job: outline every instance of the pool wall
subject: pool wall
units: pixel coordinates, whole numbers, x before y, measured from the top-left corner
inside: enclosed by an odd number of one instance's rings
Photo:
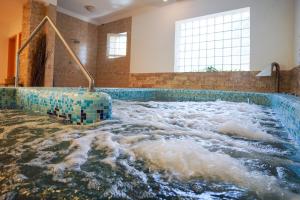
[[[224,91],[210,90],[178,90],[162,89],[157,91],[156,98],[163,101],[214,101],[218,100],[234,102],[244,102],[267,106],[271,105],[271,102],[268,94],[260,93],[237,92]]]
[[[89,124],[94,123],[98,121],[109,119],[111,118],[112,111],[112,107],[111,98],[108,94],[102,93],[92,93],[79,90],[54,89],[36,88],[0,88],[1,99],[1,103],[0,108],[17,108],[29,111],[37,112],[54,116],[61,118],[71,123],[80,125],[81,124]]]
[[[251,103],[259,105],[271,107],[278,115],[282,123],[292,135],[299,141],[300,131],[300,98],[295,96],[281,94],[265,93],[237,92],[210,90],[151,89],[119,88],[97,88],[95,93],[90,93],[82,88],[0,88],[0,109],[19,108],[26,110],[38,112],[63,118],[75,124],[90,124],[99,121],[112,118],[112,99],[138,101],[214,101],[219,100],[235,102],[242,102]]]
[[[16,106],[16,89],[12,88],[0,88],[0,109],[8,109],[15,108]]]
[[[219,100],[235,102],[245,102],[252,103],[260,105],[271,106],[270,94],[264,93],[239,92],[222,91],[212,90],[196,90],[174,89],[133,89],[103,88],[99,88],[95,91],[99,92],[103,92],[108,94],[114,99],[122,100],[149,101],[214,101]]]
[[[273,109],[277,114],[277,115],[282,123],[286,128],[293,138],[294,138],[298,141],[300,141],[300,98],[295,96],[280,94],[275,94],[271,96],[272,105],[271,103],[272,110]]]
[[[113,99],[121,100],[140,101],[153,101],[157,100],[157,93],[158,89],[141,89],[135,88],[131,89],[127,88],[98,88],[97,87],[96,92],[101,92],[109,94],[112,98]]]
[[[146,101],[214,101],[218,100],[234,102],[242,102],[251,103],[259,105],[271,107],[279,115],[277,115],[282,123],[287,129],[293,138],[300,142],[300,98],[295,96],[281,94],[267,93],[238,92],[232,91],[203,90],[196,90],[174,89],[134,89],[102,88],[98,88],[96,92],[103,92],[107,93],[112,96],[113,99],[125,100]]]

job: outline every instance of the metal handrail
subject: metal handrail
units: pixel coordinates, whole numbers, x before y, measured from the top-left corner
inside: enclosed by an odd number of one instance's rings
[[[15,87],[18,87],[19,75],[20,55],[27,45],[31,42],[34,37],[47,21],[48,21],[51,26],[54,30],[64,45],[70,55],[75,61],[79,66],[81,70],[88,80],[89,82],[89,91],[92,92],[94,91],[94,79],[85,67],[81,62],[74,52],[67,43],[62,35],[51,19],[47,16],[45,16],[43,20],[40,23],[34,30],[29,37],[17,52],[16,65],[16,72]]]
[[[279,93],[280,91],[280,67],[279,63],[275,62],[274,61],[271,65],[271,67],[272,71],[271,69],[272,73],[275,67],[276,75],[276,92]]]

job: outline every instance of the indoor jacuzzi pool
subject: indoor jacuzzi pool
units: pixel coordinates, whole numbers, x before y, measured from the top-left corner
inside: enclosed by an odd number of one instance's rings
[[[197,101],[195,99],[187,101],[178,97],[179,101],[173,101],[169,92],[169,101],[157,94],[155,99],[151,90],[145,95],[133,96],[128,93],[122,95],[110,93],[113,98],[112,105],[112,115],[110,119],[87,125],[73,125],[55,117],[22,111],[18,109],[2,109],[0,115],[0,199],[171,199],[272,199],[300,199],[300,173],[299,140],[284,122],[276,109],[261,103],[254,104],[255,98],[249,98],[245,101],[230,102],[221,97],[215,100]]]

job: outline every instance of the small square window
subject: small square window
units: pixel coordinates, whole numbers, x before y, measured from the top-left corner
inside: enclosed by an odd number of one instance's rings
[[[123,32],[125,33],[116,33],[118,34],[113,33],[109,33],[107,36],[107,57],[111,59],[115,58],[124,57],[126,56],[127,52],[127,32]]]

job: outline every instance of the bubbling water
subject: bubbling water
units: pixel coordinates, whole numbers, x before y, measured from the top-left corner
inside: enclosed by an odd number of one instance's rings
[[[44,178],[51,176],[54,183],[62,183],[75,190],[79,190],[86,195],[100,195],[96,192],[101,190],[102,197],[129,198],[137,198],[132,192],[135,184],[141,185],[140,191],[135,191],[139,198],[158,198],[157,193],[163,198],[172,194],[183,197],[201,199],[213,198],[218,194],[211,185],[216,184],[226,192],[225,183],[233,185],[226,194],[230,198],[240,198],[230,193],[231,189],[236,194],[248,195],[248,198],[275,199],[299,199],[300,186],[298,176],[289,166],[300,166],[296,161],[291,160],[289,156],[293,155],[297,150],[292,142],[286,139],[286,133],[276,119],[274,114],[269,108],[243,103],[233,103],[220,101],[212,102],[136,102],[114,101],[113,106],[113,120],[105,121],[93,126],[84,127],[68,126],[54,122],[45,117],[31,116],[26,120],[13,125],[13,120],[4,123],[0,139],[2,155],[11,155],[17,162],[2,161],[4,168],[0,166],[0,172],[6,170],[5,166],[12,166],[10,174],[28,185],[31,180],[46,182]],[[42,169],[39,177],[32,178],[21,170],[24,166],[35,167]],[[200,192],[185,185],[192,181],[203,181]],[[3,185],[5,195],[17,187],[21,187],[19,183],[8,187]],[[89,182],[83,191],[82,184],[78,177]],[[293,176],[298,177],[291,183],[288,179]],[[56,185],[52,183],[51,187],[60,188],[61,184]],[[90,196],[82,196],[82,198],[93,198]],[[177,181],[179,185],[171,185]],[[68,195],[66,187],[64,195]],[[129,182],[124,181],[130,176]],[[86,194],[84,190],[92,192]],[[233,186],[241,189],[235,190]],[[159,191],[153,192],[158,187]]]
[[[271,141],[271,142],[277,140],[273,136],[266,133],[259,128],[258,129],[259,125],[255,124],[248,123],[240,120],[233,120],[226,122],[221,125],[220,126],[218,130],[220,132],[224,134],[232,135],[236,136],[245,137],[245,138],[258,140]]]
[[[184,139],[186,140],[175,139],[167,140],[163,139],[156,141],[149,141],[138,144],[133,149],[139,157],[146,159],[153,170],[158,170],[163,169],[169,172],[173,175],[182,179],[186,179],[194,177],[200,177],[209,180],[230,182],[250,189],[256,192],[259,196],[263,197],[272,194],[285,199],[298,199],[300,196],[291,193],[287,191],[281,190],[275,177],[264,175],[258,172],[249,172],[246,167],[237,160],[223,153],[217,152],[211,152],[201,146],[192,139]]]

